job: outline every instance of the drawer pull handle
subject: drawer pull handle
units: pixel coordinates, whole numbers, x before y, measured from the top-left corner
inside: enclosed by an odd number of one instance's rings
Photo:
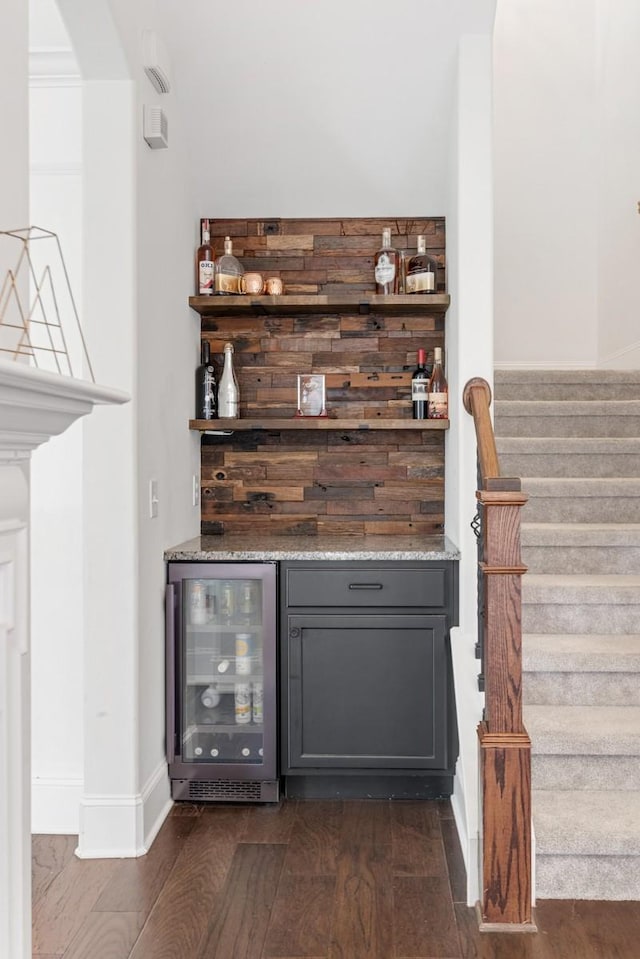
[[[383,589],[383,585],[376,583],[358,583],[354,584],[349,584],[348,588],[351,590],[379,590]]]

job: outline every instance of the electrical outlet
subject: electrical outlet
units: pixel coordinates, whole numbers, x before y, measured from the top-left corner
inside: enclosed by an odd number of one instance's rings
[[[158,517],[158,481],[152,478],[149,482],[149,517],[152,519]]]
[[[200,502],[200,481],[198,475],[193,474],[192,479],[192,503],[193,507],[199,506]]]

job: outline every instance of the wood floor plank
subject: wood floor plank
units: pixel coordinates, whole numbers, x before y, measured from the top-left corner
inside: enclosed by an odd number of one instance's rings
[[[335,884],[335,878],[330,876],[298,876],[289,875],[281,877],[268,928],[263,954],[270,959],[286,959],[290,957],[327,957],[329,953]]]
[[[200,815],[194,822],[194,831],[206,830],[210,838],[216,832],[220,838],[232,839],[236,841],[242,841],[245,835],[250,814],[250,807],[237,805],[231,805],[219,803],[211,803],[203,808]]]
[[[640,902],[590,901],[555,901],[539,901],[536,908],[536,919],[554,959],[568,959],[578,955],[583,959],[636,959],[640,954]]]
[[[306,801],[298,803],[285,861],[284,868],[286,874],[335,876],[342,832],[343,803],[339,801]]]
[[[466,904],[467,898],[467,878],[466,869],[456,825],[454,819],[442,819],[440,824],[444,850],[448,871],[451,895],[454,902]]]
[[[390,844],[354,842],[350,847],[345,839],[338,863],[333,923],[329,959],[387,959],[394,955],[393,948],[392,852]]]
[[[391,826],[394,875],[427,876],[447,878],[447,868],[438,812],[434,805],[426,802],[398,802],[391,805]]]
[[[40,900],[50,884],[72,858],[79,838],[74,835],[32,835],[32,901],[34,905]]]
[[[68,949],[64,954],[64,959],[122,959],[127,959],[144,923],[144,917],[141,913],[117,911],[119,912],[93,912],[86,919]]]
[[[297,804],[297,800],[285,800],[278,805],[270,804],[258,805],[249,807],[246,826],[242,841],[250,844],[259,843],[276,844],[287,843],[290,838],[295,819]]]
[[[47,954],[64,953],[119,865],[119,860],[81,860],[73,857],[51,883],[33,911],[33,952]]]
[[[447,878],[399,876],[393,878],[393,919],[395,956],[405,959],[459,959],[461,954],[457,932],[455,915]]]
[[[388,845],[392,842],[390,802],[373,800],[356,801],[345,801],[342,819],[342,837],[348,844],[363,843]]]
[[[148,919],[131,953],[131,959],[195,959],[207,930],[207,924],[217,896],[223,887],[236,847],[235,841],[221,839],[215,831],[208,837],[206,832],[196,833],[192,830],[170,873],[168,878],[149,915]]]
[[[169,817],[165,822],[147,854],[137,859],[127,859],[122,861],[94,906],[94,911],[140,913],[146,917],[157,898],[194,825],[195,819],[182,817]]]
[[[282,844],[252,843],[240,843],[237,847],[225,884],[212,910],[207,937],[198,953],[193,953],[190,959],[261,959],[273,905],[286,852],[286,846]]]
[[[548,952],[546,948],[546,935],[539,933],[535,934],[529,933],[480,933],[475,909],[468,907],[462,903],[454,904],[460,949],[461,959],[556,959],[556,952]],[[581,951],[572,954],[572,959],[594,959]],[[613,957],[602,955],[598,959],[613,959]]]

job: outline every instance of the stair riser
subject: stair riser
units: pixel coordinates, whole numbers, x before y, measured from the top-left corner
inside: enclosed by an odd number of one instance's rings
[[[629,523],[640,523],[640,496],[585,496],[581,497],[545,496],[538,496],[525,489],[530,495],[529,501],[522,509],[522,521],[526,523],[619,523],[623,521]]]
[[[640,789],[640,756],[553,755],[535,754],[532,757],[532,787],[538,790],[606,790],[627,791]]]
[[[622,401],[640,399],[640,383],[578,383],[574,384],[560,383],[547,383],[542,386],[539,382],[523,383],[506,383],[496,382],[494,392],[495,400],[526,400],[531,401],[548,400],[571,401],[606,400],[618,400]]]
[[[640,857],[626,856],[546,856],[538,853],[536,857],[536,898],[570,899],[633,900],[640,899]]]
[[[501,436],[521,437],[525,436],[538,437],[544,436],[563,437],[640,437],[640,416],[631,415],[627,416],[547,416],[543,418],[532,415],[521,415],[505,416],[496,411],[495,420],[495,432]]]
[[[599,673],[562,672],[550,673],[526,672],[523,677],[523,700],[525,704],[548,705],[600,705],[605,706],[628,705],[640,706],[640,674],[615,672]]]
[[[608,605],[593,605],[530,603],[524,602],[522,608],[522,628],[524,633],[556,634],[575,633],[590,634],[631,634],[636,631],[640,622],[640,605],[633,604],[612,606]]]
[[[636,575],[640,567],[640,548],[610,547],[559,547],[544,546],[536,547],[524,546],[522,550],[522,558],[530,573],[563,574],[627,574]]]
[[[640,473],[640,455],[634,454],[589,455],[584,454],[498,453],[502,475],[524,477],[587,477],[599,478],[638,477]]]

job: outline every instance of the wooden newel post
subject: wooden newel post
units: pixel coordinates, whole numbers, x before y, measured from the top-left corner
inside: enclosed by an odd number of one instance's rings
[[[482,792],[482,882],[481,927],[510,924],[515,928],[532,927],[531,896],[531,743],[522,722],[522,673],[521,578],[526,569],[520,561],[520,510],[528,498],[520,492],[491,490],[477,493],[484,520],[484,555],[481,564],[485,593],[484,671],[485,679],[485,719],[478,727]]]
[[[476,430],[482,489],[477,494],[483,528],[483,553],[480,565],[484,590],[484,637],[485,716],[478,728],[481,795],[481,876],[480,929],[487,931],[536,931],[532,921],[531,800],[531,744],[522,720],[522,654],[521,579],[527,568],[521,563],[520,512],[528,497],[520,491],[520,480],[501,477],[489,411],[491,392],[485,380],[475,379],[466,384],[463,398],[466,409],[473,416]]]

